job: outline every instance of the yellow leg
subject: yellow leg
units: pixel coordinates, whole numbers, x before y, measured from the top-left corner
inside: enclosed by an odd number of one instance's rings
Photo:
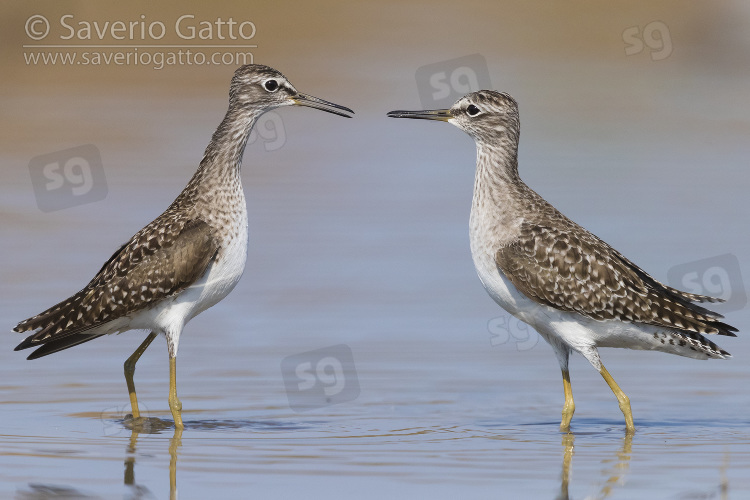
[[[601,374],[617,398],[619,403],[619,406],[624,415],[626,423],[626,429],[627,433],[633,433],[635,430],[629,398],[620,388],[603,365],[602,364],[600,371]]]
[[[176,387],[176,357],[169,357],[170,381],[170,392],[168,401],[170,409],[172,413],[176,430],[184,428],[181,416],[182,404],[177,396]]]
[[[133,419],[137,419],[140,418],[140,414],[135,389],[133,377],[137,361],[157,336],[158,335],[152,331],[145,340],[124,363],[124,372],[129,393]]]
[[[560,430],[563,432],[570,432],[570,423],[575,410],[575,406],[573,398],[569,371],[564,369],[562,372],[564,389],[565,401],[562,412],[562,421],[560,425]]]

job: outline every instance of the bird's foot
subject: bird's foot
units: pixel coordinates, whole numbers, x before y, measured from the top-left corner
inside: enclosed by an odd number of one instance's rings
[[[155,417],[134,417],[130,414],[127,414],[123,420],[123,425],[130,430],[137,433],[144,433],[149,434],[158,433],[166,429],[171,427],[171,422]]]
[[[563,432],[570,433],[570,423],[572,419],[573,415],[575,411],[575,405],[572,400],[565,403],[563,407],[562,414],[562,420],[560,426],[560,431]]]
[[[182,404],[180,400],[176,398],[169,400],[169,405],[173,416],[175,428],[180,429],[184,428],[184,426],[181,415],[182,409]]]

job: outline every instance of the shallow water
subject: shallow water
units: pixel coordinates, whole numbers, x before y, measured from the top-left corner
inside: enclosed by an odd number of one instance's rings
[[[728,363],[657,362],[645,367],[641,358],[627,353],[606,356],[632,400],[638,430],[634,437],[626,436],[615,400],[593,370],[580,361],[572,367],[578,407],[571,436],[558,433],[560,394],[551,352],[542,347],[519,353],[508,348],[467,349],[467,343],[434,345],[400,342],[396,351],[391,344],[351,343],[362,393],[356,400],[302,413],[291,412],[280,380],[279,363],[285,349],[253,349],[249,342],[212,355],[233,366],[239,358],[253,370],[200,369],[200,338],[188,340],[180,381],[186,429],[175,435],[163,396],[167,385],[158,366],[161,354],[144,360],[136,378],[143,409],[155,428],[132,433],[125,419],[125,392],[115,366],[105,367],[114,356],[100,357],[84,370],[62,364],[56,385],[44,371],[31,372],[20,387],[4,387],[4,431],[1,437],[2,497],[49,498],[48,490],[106,498],[166,498],[170,489],[186,498],[292,495],[308,490],[315,496],[378,498],[384,494],[446,498],[454,495],[549,498],[742,498],[750,489],[747,396],[735,393],[742,373]],[[657,354],[644,358],[662,362]],[[98,374],[92,381],[85,372]]]
[[[189,323],[180,344],[177,382],[187,428],[176,436],[167,404],[168,372],[165,340],[159,338],[141,358],[135,377],[141,411],[150,425],[133,428],[121,364],[146,336],[142,331],[101,339],[31,363],[13,349],[23,336],[7,333],[0,340],[0,498],[242,498],[246,497],[377,498],[750,498],[750,320],[746,296],[750,249],[747,227],[750,142],[750,56],[745,43],[750,17],[739,2],[705,7],[646,2],[601,11],[571,3],[564,13],[551,8],[472,4],[482,15],[466,17],[457,4],[396,4],[345,6],[332,2],[311,13],[257,4],[258,61],[279,67],[300,90],[356,109],[352,121],[306,109],[282,109],[276,115],[280,144],[260,138],[248,147],[243,174],[249,214],[250,244],[246,274],[229,298]],[[7,328],[78,290],[122,242],[163,210],[187,182],[225,108],[230,68],[38,68],[19,63],[20,30],[32,7],[17,6],[2,19],[9,70],[3,83],[0,203],[0,322]],[[471,140],[450,125],[386,119],[387,110],[421,108],[415,74],[417,67],[479,52],[486,58],[494,88],[510,91],[520,102],[523,127],[520,163],[521,177],[554,204],[664,282],[676,271],[679,287],[701,282],[705,292],[730,293],[730,303],[717,307],[740,332],[739,337],[714,339],[734,356],[733,360],[703,362],[655,353],[602,349],[603,362],[631,399],[637,433],[627,438],[616,400],[598,374],[579,356],[570,363],[576,407],[571,436],[558,432],[563,395],[559,369],[551,349],[536,334],[508,318],[483,291],[472,266],[467,235],[475,152]],[[28,172],[32,157],[90,143],[100,150],[107,189],[102,199],[46,213],[41,211]],[[668,25],[675,52],[665,60],[623,53],[623,30],[657,20]],[[70,4],[77,17],[128,18],[132,10],[87,10]],[[149,19],[183,14],[162,6]],[[442,22],[459,31],[448,36],[433,29]],[[314,374],[314,388],[300,390],[306,375]],[[46,15],[59,3],[39,4]]]

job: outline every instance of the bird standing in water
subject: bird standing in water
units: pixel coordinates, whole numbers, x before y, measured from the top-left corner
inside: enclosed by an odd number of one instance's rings
[[[280,72],[264,65],[246,65],[237,69],[231,82],[228,110],[206,149],[198,169],[183,191],[164,213],[138,232],[107,261],[93,279],[78,293],[37,315],[21,322],[13,329],[17,332],[33,332],[15,350],[37,347],[27,359],[34,359],[78,345],[104,335],[132,330],[150,330],[149,335],[123,365],[134,419],[140,418],[133,378],[136,362],[159,333],[167,339],[170,376],[169,405],[176,428],[182,428],[181,405],[176,392],[176,360],[181,332],[188,321],[226,297],[239,281],[245,266],[248,238],[246,205],[240,174],[243,153],[252,127],[263,113],[278,107],[293,105],[306,106],[347,117],[354,113],[351,109],[298,92]]]
[[[417,111],[391,111],[389,117],[446,121],[465,131],[475,140],[477,151],[476,173],[470,220],[470,243],[472,256],[479,278],[491,297],[508,312],[534,328],[552,347],[561,366],[565,398],[560,429],[569,432],[574,405],[568,368],[569,354],[574,351],[582,354],[603,377],[617,398],[629,433],[635,430],[629,400],[602,364],[598,351],[599,346],[661,351],[697,359],[727,359],[729,354],[704,337],[706,333],[733,336],[737,329],[721,321],[722,316],[695,303],[700,302],[720,302],[716,298],[683,292],[660,283],[605,242],[566,217],[525,184],[518,175],[519,113],[516,101],[506,93],[483,90],[463,96],[450,109]]]

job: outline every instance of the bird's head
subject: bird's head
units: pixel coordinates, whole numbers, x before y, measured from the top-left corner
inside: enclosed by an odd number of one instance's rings
[[[259,108],[266,111],[283,106],[296,105],[310,107],[346,117],[350,117],[354,113],[351,109],[305,94],[298,92],[282,73],[265,65],[251,64],[242,66],[236,70],[230,86],[230,105],[245,108]]]
[[[482,90],[465,95],[457,100],[451,108],[447,109],[416,111],[392,111],[388,113],[388,117],[436,120],[449,122],[461,129],[471,136],[479,143],[492,143],[502,139],[510,140],[517,143],[520,125],[518,106],[515,100],[508,94],[490,90]]]

